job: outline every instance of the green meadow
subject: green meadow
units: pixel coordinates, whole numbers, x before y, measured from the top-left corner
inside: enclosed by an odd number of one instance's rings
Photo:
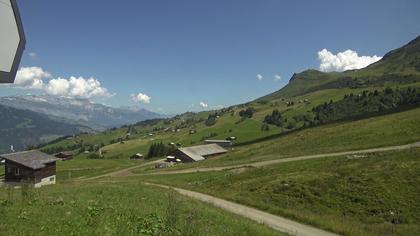
[[[189,235],[193,236],[198,235],[283,235],[264,226],[218,209],[206,204],[189,199],[178,194],[173,191],[143,185],[139,182],[117,183],[103,181],[95,183],[79,182],[61,184],[35,189],[24,187],[20,189],[5,188],[0,191],[0,235],[7,235]]]
[[[163,171],[170,171],[174,169],[183,169],[195,167],[205,167],[220,166],[249,163],[253,162],[271,160],[296,156],[337,152],[406,144],[420,141],[420,108],[392,114],[353,121],[340,122],[292,132],[260,142],[256,142],[250,145],[234,146],[232,151],[224,155],[208,159],[202,162],[182,164]],[[133,171],[136,173],[143,173],[145,169],[140,169]]]
[[[417,198],[420,194],[420,149],[393,152],[375,153],[364,155],[353,155],[292,162],[259,168],[243,168],[224,171],[169,175],[129,177],[133,180],[140,179],[152,182],[170,185],[197,191],[220,197],[303,222],[345,235],[416,235],[420,230],[420,203]]]

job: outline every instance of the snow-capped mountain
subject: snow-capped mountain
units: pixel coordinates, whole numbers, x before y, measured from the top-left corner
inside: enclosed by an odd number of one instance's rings
[[[162,115],[140,108],[116,108],[107,106],[102,104],[94,103],[87,99],[82,99],[42,95],[29,95],[25,96],[18,96],[0,97],[0,104],[6,106],[12,107],[17,109],[28,110],[46,115],[56,120],[62,121],[73,124],[78,124],[87,126],[99,131],[107,128],[116,127],[126,124],[131,124],[143,120],[163,117]]]

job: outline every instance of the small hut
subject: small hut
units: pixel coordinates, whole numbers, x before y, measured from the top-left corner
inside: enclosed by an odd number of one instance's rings
[[[131,160],[139,160],[144,158],[144,156],[142,154],[138,153],[135,154],[130,157]]]

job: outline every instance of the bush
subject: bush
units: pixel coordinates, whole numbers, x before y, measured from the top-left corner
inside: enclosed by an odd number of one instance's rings
[[[89,159],[102,159],[104,158],[100,156],[96,153],[91,153],[86,157]]]
[[[257,111],[252,107],[248,107],[247,109],[243,110],[240,111],[239,114],[241,117],[246,118],[252,118],[253,114]]]
[[[275,125],[281,127],[283,126],[286,120],[286,119],[283,118],[280,112],[276,109],[274,110],[273,110],[271,115],[267,115],[264,120],[264,123]]]
[[[205,122],[205,125],[208,126],[213,126],[216,122],[216,115],[214,114],[210,114]]]

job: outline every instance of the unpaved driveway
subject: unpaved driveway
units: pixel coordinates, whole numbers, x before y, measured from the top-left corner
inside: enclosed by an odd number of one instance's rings
[[[147,183],[145,184],[150,185],[168,189],[173,189],[179,193],[188,197],[205,202],[230,212],[244,217],[265,225],[278,231],[286,233],[291,235],[308,236],[332,236],[337,234],[332,233],[306,225],[281,217],[239,204],[218,198],[208,195],[196,192],[178,188],[157,184]]]
[[[232,165],[228,166],[213,167],[203,168],[193,168],[180,170],[168,171],[162,171],[140,174],[132,174],[129,176],[148,175],[157,175],[178,174],[199,172],[218,171],[240,168],[253,167],[258,167],[269,166],[275,164],[296,161],[312,159],[327,157],[350,155],[368,153],[381,152],[398,150],[402,150],[420,147],[420,142],[415,143],[403,145],[368,149],[340,152],[323,154],[309,155],[293,157],[280,159],[257,162],[245,164]]]

